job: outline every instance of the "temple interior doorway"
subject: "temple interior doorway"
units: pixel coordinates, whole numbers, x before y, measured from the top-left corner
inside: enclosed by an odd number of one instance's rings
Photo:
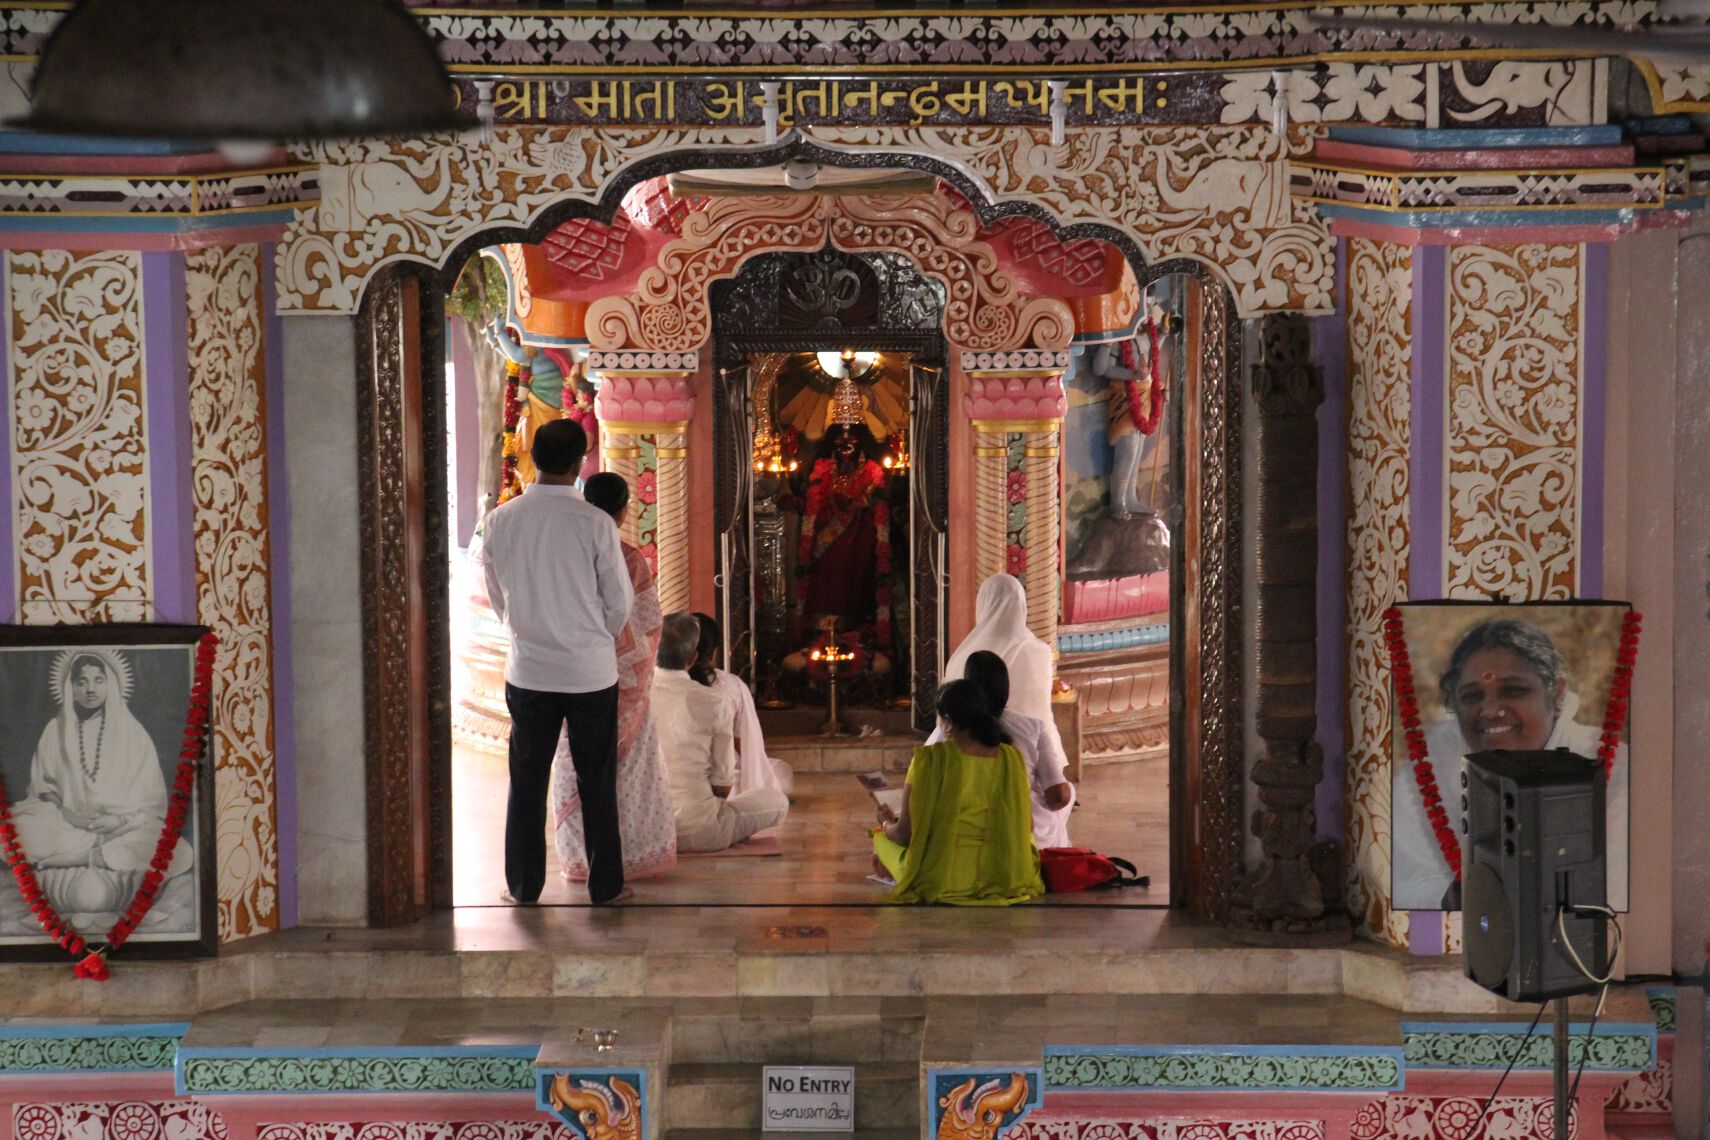
[[[1169,906],[1173,816],[1172,679],[1182,607],[1183,462],[1201,355],[1202,281],[1184,272],[1137,279],[1124,256],[1094,240],[1058,244],[1055,260],[1024,257],[1040,240],[1017,219],[997,222],[989,236],[1025,296],[1068,296],[1079,331],[1062,382],[1065,410],[1054,424],[971,415],[944,317],[944,286],[899,253],[809,249],[758,254],[707,288],[712,327],[685,424],[626,422],[600,411],[603,376],[580,327],[555,334],[540,314],[585,314],[615,288],[594,278],[642,271],[698,205],[644,184],[625,199],[627,247],[592,222],[570,222],[538,246],[495,246],[474,257],[447,300],[446,370],[453,686],[453,906],[496,906],[500,895],[507,772],[502,677],[506,639],[470,560],[485,512],[533,479],[526,441],[541,422],[574,417],[594,441],[583,475],[614,468],[629,478],[637,513],[624,532],[665,578],[669,464],[692,498],[675,534],[692,539],[694,572],[674,608],[704,610],[719,622],[722,662],[753,700],[766,754],[791,768],[791,812],[764,850],[680,859],[670,872],[637,881],[641,905],[882,905],[886,889],[868,878],[874,806],[861,777],[902,785],[910,756],[932,726],[931,697],[964,630],[949,619],[958,592],[970,613],[981,570],[950,565],[950,531],[971,532],[977,480],[997,477],[1009,505],[1010,555],[997,566],[1040,588],[1027,558],[1049,561],[1060,731],[1072,756],[1071,842],[1131,859],[1152,880],[1151,890],[1051,896],[1046,905]],[[560,875],[556,810],[549,810],[546,905],[585,905],[584,888]],[[1026,536],[1044,502],[1056,516],[1054,548],[1030,548]],[[837,660],[840,736],[829,736],[832,657]]]

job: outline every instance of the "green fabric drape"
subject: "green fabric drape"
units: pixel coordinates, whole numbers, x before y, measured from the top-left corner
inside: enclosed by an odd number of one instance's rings
[[[1017,749],[1005,744],[995,757],[969,756],[948,740],[916,750],[907,776],[912,835],[906,849],[877,832],[874,837],[875,851],[897,882],[888,901],[947,903],[959,905],[1008,905],[1027,901],[1046,893],[1031,832],[1031,807],[1027,769]]]

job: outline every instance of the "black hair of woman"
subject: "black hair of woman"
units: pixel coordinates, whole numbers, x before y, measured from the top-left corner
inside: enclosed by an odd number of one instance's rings
[[[695,664],[689,671],[690,676],[704,686],[714,685],[715,662],[722,640],[721,629],[715,619],[705,613],[695,612],[693,616],[700,627],[700,635]]]
[[[948,722],[952,729],[966,734],[982,745],[992,747],[1012,743],[1012,738],[992,710],[990,702],[979,686],[971,681],[964,679],[950,682],[939,689],[935,702],[937,714]]]
[[[983,691],[994,714],[1000,716],[1006,707],[1009,695],[1009,675],[1007,665],[997,653],[987,650],[979,650],[970,655],[964,666],[964,678],[974,683]]]

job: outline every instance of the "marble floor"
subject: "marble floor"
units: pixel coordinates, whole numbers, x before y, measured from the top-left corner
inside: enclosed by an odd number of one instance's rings
[[[669,875],[634,882],[637,906],[882,906],[886,888],[869,880],[870,850],[867,832],[874,820],[873,803],[851,772],[799,772],[791,813],[777,834],[783,854],[773,857],[683,858]],[[1089,765],[1079,786],[1080,802],[1071,821],[1071,836],[1076,844],[1127,858],[1152,879],[1150,888],[1047,896],[1046,906],[1149,907],[1169,905],[1167,758]],[[453,794],[454,905],[460,907],[497,906],[503,885],[502,852],[507,775],[504,757],[458,746],[454,751]],[[549,838],[547,884],[540,901],[545,906],[584,906],[587,901],[583,886],[563,882]]]

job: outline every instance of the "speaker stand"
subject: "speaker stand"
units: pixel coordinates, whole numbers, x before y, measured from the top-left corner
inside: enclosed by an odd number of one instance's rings
[[[1570,1115],[1568,1070],[1569,1066],[1569,998],[1562,996],[1554,999],[1554,1140],[1568,1140]]]

